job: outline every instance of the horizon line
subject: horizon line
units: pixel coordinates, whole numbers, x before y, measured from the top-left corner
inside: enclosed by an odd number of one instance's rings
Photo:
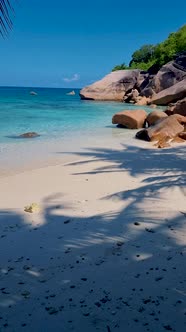
[[[46,89],[44,88],[53,89],[65,89],[69,90],[76,89],[82,89],[82,87],[76,88],[78,87],[74,88],[76,87],[56,87],[40,86],[24,86],[8,85],[0,85],[0,88],[22,88],[37,89]]]

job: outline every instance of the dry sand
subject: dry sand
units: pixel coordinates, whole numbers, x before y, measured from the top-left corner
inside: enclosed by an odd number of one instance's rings
[[[70,331],[81,332],[88,331],[114,332],[141,332],[145,331],[156,332],[173,331],[182,332],[186,331],[186,169],[186,145],[160,150],[148,147],[143,148],[141,144],[112,146],[102,141],[96,148],[90,148],[73,156],[74,161],[6,176],[0,178],[0,331],[32,331],[36,332],[55,331],[65,332]],[[31,214],[24,212],[24,207],[34,202],[40,205],[40,212]]]

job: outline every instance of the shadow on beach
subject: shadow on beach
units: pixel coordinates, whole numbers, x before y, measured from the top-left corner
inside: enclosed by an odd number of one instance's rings
[[[183,208],[186,197],[186,172],[185,145],[163,150],[142,148],[123,145],[122,150],[104,149],[98,148],[86,150],[78,155],[83,160],[66,165],[74,168],[73,177],[86,176],[90,177],[107,173],[108,181],[112,181],[112,174],[126,172],[134,182],[132,188],[123,183],[124,190],[107,194],[99,198],[102,201],[122,203],[119,211],[110,209],[105,213],[99,212],[83,217],[83,203],[81,216],[77,216],[65,213],[66,206],[63,202],[63,191],[44,198],[42,205],[42,225],[25,222],[25,214],[9,210],[0,210],[0,226],[1,230],[0,245],[1,251],[0,276],[0,329],[10,331],[67,331],[136,332],[148,331],[153,332],[173,331],[182,332],[186,330],[186,254],[185,250],[186,212]],[[91,166],[85,171],[80,171],[81,166]],[[138,177],[141,185],[135,185]],[[72,201],[71,208],[76,209]],[[31,218],[37,220],[37,215]]]

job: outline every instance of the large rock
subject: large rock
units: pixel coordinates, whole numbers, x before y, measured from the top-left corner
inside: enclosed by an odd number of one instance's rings
[[[186,126],[186,118],[180,115],[176,114],[168,117],[162,120],[157,122],[154,126],[148,128],[140,131],[136,134],[136,138],[141,139],[147,141],[159,141],[172,139],[179,135],[180,133],[184,132],[184,130]]]
[[[154,93],[158,93],[165,89],[166,89],[181,81],[186,78],[186,54],[179,54],[175,59],[175,60],[168,63],[163,66],[154,77],[153,79],[149,79],[149,76],[144,83],[143,81],[140,89],[142,94],[148,97],[153,95]]]
[[[186,98],[184,98],[178,101],[173,105],[169,106],[167,110],[165,111],[168,115],[173,114],[179,114],[183,116],[186,116]]]
[[[132,89],[138,87],[142,82],[146,74],[138,70],[120,70],[112,72],[99,81],[96,82],[91,85],[84,88],[80,91],[80,95],[81,99],[97,100],[118,101],[123,101],[124,97],[126,93],[132,91]]]
[[[155,110],[153,111],[149,114],[148,115],[146,121],[148,125],[148,126],[155,125],[156,122],[163,119],[168,116],[167,114],[162,111],[158,110]]]
[[[178,101],[178,100],[183,98],[186,97],[186,79],[183,80],[168,88],[160,92],[153,96],[151,101],[153,104],[162,105],[167,105],[170,103]]]
[[[145,121],[147,117],[147,113],[143,110],[125,110],[127,111],[122,111],[118,113],[115,114],[112,119],[112,123],[115,124],[121,125],[129,129],[136,129],[143,128],[145,124]]]

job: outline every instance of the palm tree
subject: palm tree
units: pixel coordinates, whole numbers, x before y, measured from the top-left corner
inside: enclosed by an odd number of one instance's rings
[[[15,0],[0,0],[0,35],[3,37],[7,36],[8,32],[12,29],[12,25],[11,14],[15,13],[13,8],[12,3]]]

